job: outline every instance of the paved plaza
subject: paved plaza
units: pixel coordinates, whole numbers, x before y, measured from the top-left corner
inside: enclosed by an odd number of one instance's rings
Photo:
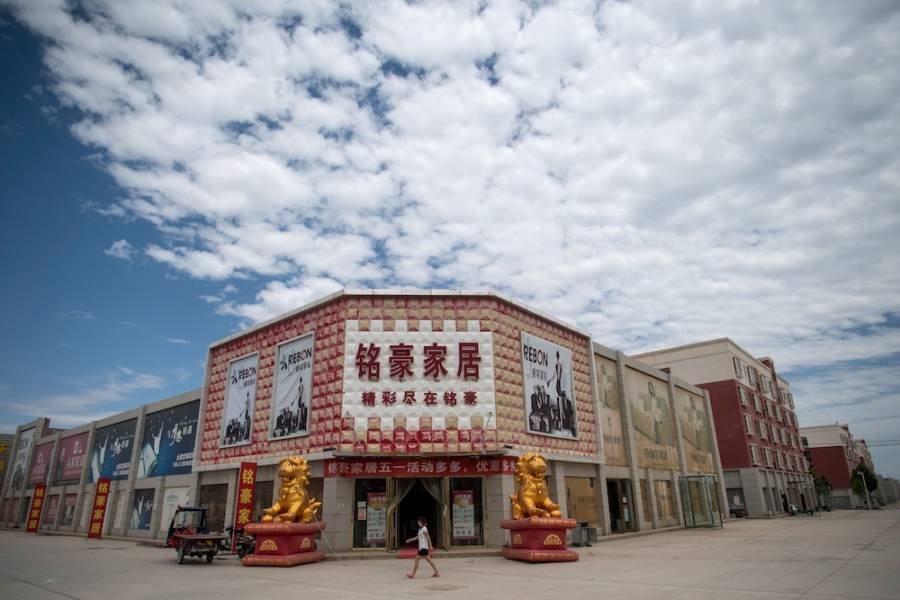
[[[900,598],[900,510],[835,512],[821,516],[729,522],[724,530],[679,530],[606,542],[579,549],[581,560],[575,564],[529,565],[493,557],[444,559],[438,562],[443,577],[432,579],[424,562],[417,580],[409,581],[403,575],[412,561],[388,560],[334,560],[290,569],[241,567],[233,557],[223,557],[208,565],[200,560],[177,566],[174,551],[118,540],[91,541],[71,536],[37,536],[11,531],[0,531],[0,598],[37,600],[66,598],[92,600],[199,598],[235,599],[258,598],[386,599],[391,598],[488,598],[495,600],[523,598],[720,599],[779,599]]]

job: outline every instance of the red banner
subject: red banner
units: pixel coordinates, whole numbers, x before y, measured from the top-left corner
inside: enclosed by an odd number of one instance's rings
[[[505,474],[513,474],[516,460],[508,457],[489,457],[481,458],[461,457],[457,458],[443,457],[397,458],[393,457],[377,458],[331,459],[325,462],[325,477],[430,477],[453,476],[471,476]]]
[[[102,529],[110,491],[110,480],[106,478],[102,478],[97,481],[96,486],[88,533],[88,538],[100,539],[102,535]]]
[[[30,485],[47,484],[47,474],[52,453],[54,446],[53,442],[40,445],[36,447],[28,482]]]
[[[88,431],[80,434],[60,439],[57,452],[57,460],[53,484],[79,482],[83,470],[84,462],[87,453]]]
[[[36,533],[38,530],[42,508],[45,500],[46,488],[45,484],[39,484],[35,486],[28,518],[26,532]]]
[[[253,516],[255,488],[257,469],[257,464],[252,462],[241,462],[238,477],[237,495],[235,504],[234,533],[232,537],[232,553],[236,552],[234,540],[237,531],[243,529],[248,523],[252,522]]]

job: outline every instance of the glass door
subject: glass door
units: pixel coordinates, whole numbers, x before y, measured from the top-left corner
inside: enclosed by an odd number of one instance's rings
[[[681,494],[684,522],[686,528],[703,527],[718,527],[722,525],[715,478],[710,476],[690,476],[679,479],[679,490]]]

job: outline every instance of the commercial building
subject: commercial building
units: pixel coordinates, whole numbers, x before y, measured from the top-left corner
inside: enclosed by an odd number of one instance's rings
[[[158,514],[171,498],[208,507],[212,524],[217,530],[234,521],[240,463],[257,463],[254,514],[274,501],[278,461],[289,455],[304,455],[312,464],[311,495],[322,500],[326,548],[338,550],[396,549],[412,534],[416,516],[427,516],[436,547],[500,546],[507,540],[499,522],[510,515],[509,496],[515,492],[514,467],[518,455],[539,451],[548,461],[547,482],[563,513],[586,525],[578,534],[606,535],[679,526],[714,526],[721,523],[725,497],[708,396],[699,387],[593,342],[585,332],[491,292],[342,291],[209,345],[196,422],[196,437],[190,473],[139,476],[145,447],[153,448],[158,430],[148,417],[162,408],[196,402],[196,392],[52,436],[37,435],[38,445],[86,434],[85,447],[98,448],[129,437],[143,440],[141,452],[133,447],[127,469],[121,465],[112,498],[117,505],[104,524],[105,532],[130,536],[159,537],[167,517]],[[63,526],[57,510],[48,526],[86,532],[92,486],[88,464],[73,487],[60,489],[54,482],[47,494],[67,497],[75,493],[72,524]],[[20,524],[30,496],[28,484],[4,491],[4,519]],[[99,435],[111,426],[124,434]],[[31,424],[22,427],[16,436],[24,439]]]
[[[831,486],[831,500],[834,507],[847,509],[865,505],[865,499],[853,492],[851,481],[851,471],[862,462],[868,461],[874,472],[874,467],[871,463],[871,457],[864,443],[860,444],[853,437],[847,424],[837,423],[830,425],[814,426],[801,428],[800,433],[804,447],[813,471],[826,479]],[[865,454],[860,454],[861,449]]]
[[[736,510],[745,509],[749,517],[763,517],[790,513],[792,504],[802,511],[817,505],[812,475],[801,444],[793,397],[788,382],[776,372],[774,361],[768,357],[755,358],[728,337],[635,355],[637,359],[664,370],[707,391],[711,402],[728,501]]]

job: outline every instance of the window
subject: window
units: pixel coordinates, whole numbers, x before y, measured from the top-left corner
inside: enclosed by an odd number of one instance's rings
[[[743,378],[742,367],[740,359],[736,357],[732,357],[734,371],[737,378],[742,379]]]
[[[768,438],[768,428],[766,423],[762,421],[759,421],[758,425],[761,438],[766,439]]]
[[[759,464],[759,458],[758,449],[756,445],[750,445],[751,462],[754,466]]]
[[[760,398],[757,394],[754,393],[753,396],[754,406],[756,411],[761,412],[763,410]]]
[[[780,406],[776,405],[775,406],[775,413],[776,417],[779,422],[783,422],[782,412]]]
[[[644,520],[647,524],[652,523],[653,516],[652,515],[652,506],[650,498],[650,489],[648,479],[641,479],[640,484],[642,499],[642,508]]]
[[[752,435],[754,434],[753,421],[752,417],[748,415],[743,415],[744,424],[746,433]]]
[[[656,496],[657,512],[660,519],[665,519],[670,520],[675,518],[674,509],[674,503],[672,482],[668,480],[655,480],[654,483]]]
[[[766,466],[771,467],[773,466],[773,459],[772,452],[770,449],[766,448],[764,449],[765,455]]]
[[[747,400],[747,396],[746,392],[743,387],[739,385],[738,388],[738,395],[740,403],[740,404],[745,406],[748,404]]]

